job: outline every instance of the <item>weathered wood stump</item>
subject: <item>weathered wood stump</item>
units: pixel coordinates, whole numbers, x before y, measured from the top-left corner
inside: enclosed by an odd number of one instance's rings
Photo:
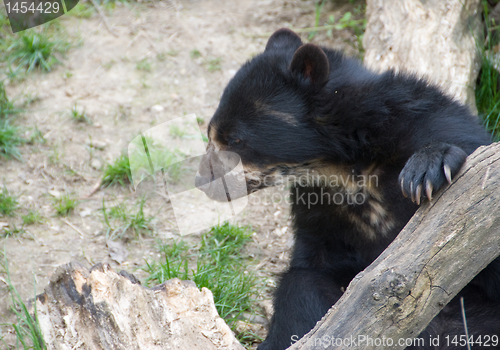
[[[37,297],[37,307],[40,324],[48,350],[93,349],[114,349],[118,350],[143,349],[209,350],[214,349],[240,350],[244,349],[235,338],[231,330],[219,316],[216,310],[211,292],[205,288],[200,291],[193,282],[173,279],[151,289],[146,288],[137,283],[133,276],[114,272],[108,265],[97,265],[89,271],[78,263],[71,263],[58,267],[44,293]]]

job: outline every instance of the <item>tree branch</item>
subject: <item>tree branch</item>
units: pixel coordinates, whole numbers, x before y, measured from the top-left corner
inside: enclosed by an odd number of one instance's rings
[[[438,193],[433,201],[424,203],[390,246],[366,269],[355,277],[340,300],[336,303],[314,329],[290,349],[317,349],[322,339],[368,336],[375,338],[392,338],[395,345],[398,339],[415,338],[451,299],[476,275],[500,254],[500,212],[491,210],[500,206],[500,142],[486,147],[481,147],[471,155],[451,186]],[[380,349],[380,347],[363,345],[349,346],[349,349]],[[394,346],[394,350],[405,348]]]

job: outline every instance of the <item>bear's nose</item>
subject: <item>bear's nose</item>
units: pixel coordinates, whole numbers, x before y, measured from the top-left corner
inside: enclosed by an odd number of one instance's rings
[[[199,189],[203,191],[202,187],[215,180],[215,178],[212,167],[211,160],[211,151],[210,153],[205,154],[200,162],[198,170],[195,176],[195,186]]]
[[[202,190],[201,186],[202,187],[208,184],[212,181],[211,177],[204,176],[197,172],[195,176],[195,184],[196,188]]]

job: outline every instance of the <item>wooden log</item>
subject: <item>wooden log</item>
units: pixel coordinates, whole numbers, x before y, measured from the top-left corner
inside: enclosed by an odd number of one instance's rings
[[[318,325],[290,349],[318,349],[324,339],[368,336],[374,339],[392,338],[395,346],[390,349],[404,349],[395,340],[416,337],[439,312],[470,280],[500,254],[500,211],[491,209],[500,208],[500,142],[486,147],[481,147],[471,155],[451,186],[438,193],[431,203],[425,202],[390,246],[366,269],[355,277],[341,298],[329,311]],[[380,349],[380,346],[330,346],[327,348],[350,349]]]
[[[468,105],[473,112],[477,113],[474,94],[477,76],[480,68],[480,62],[475,38],[479,38],[481,33],[481,19],[480,0],[426,0],[367,0],[367,26],[363,41],[365,50],[364,62],[371,68],[380,71],[391,69],[408,71],[428,78],[428,80],[439,86],[452,97]]]
[[[58,267],[44,293],[37,297],[37,308],[40,325],[48,350],[93,349],[120,350],[143,349],[207,350],[224,349],[245,350],[235,338],[231,330],[219,316],[216,310],[211,292],[205,288],[200,291],[193,282],[173,279],[151,289],[141,286],[133,276],[125,273],[117,274],[108,265],[98,264],[89,271],[76,262]]]

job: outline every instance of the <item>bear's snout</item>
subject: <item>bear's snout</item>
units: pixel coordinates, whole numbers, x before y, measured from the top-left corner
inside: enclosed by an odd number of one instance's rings
[[[202,159],[200,163],[198,171],[195,177],[195,186],[206,194],[209,198],[223,202],[230,201],[242,197],[247,194],[247,190],[246,183],[240,158],[236,153],[223,151],[217,152],[209,149]]]

